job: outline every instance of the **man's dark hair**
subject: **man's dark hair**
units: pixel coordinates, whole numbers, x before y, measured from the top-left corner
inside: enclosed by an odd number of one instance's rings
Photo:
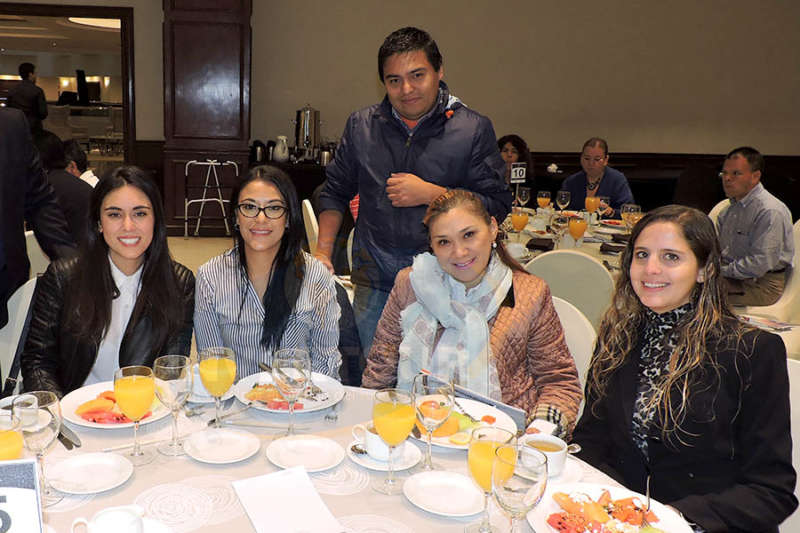
[[[23,80],[27,80],[29,75],[35,72],[35,67],[32,63],[24,62],[19,65],[18,70],[20,76]]]
[[[64,169],[68,165],[68,161],[65,155],[63,144],[60,138],[55,134],[45,129],[34,137],[34,142],[38,150],[42,165],[48,172],[55,169]]]
[[[63,143],[66,160],[75,162],[77,169],[82,173],[86,171],[88,167],[88,162],[86,153],[82,148],[79,142],[74,139],[69,139]]]
[[[764,159],[761,153],[754,148],[747,146],[739,147],[733,150],[726,155],[726,160],[738,155],[744,158],[748,161],[751,171],[751,172],[762,171],[763,173],[764,163]]]
[[[419,50],[423,50],[434,70],[438,72],[441,68],[442,62],[442,57],[437,45],[430,35],[426,31],[412,27],[405,27],[394,31],[388,35],[379,49],[378,58],[378,67],[379,77],[382,83],[384,76],[384,63],[391,56],[395,54],[412,52]]]

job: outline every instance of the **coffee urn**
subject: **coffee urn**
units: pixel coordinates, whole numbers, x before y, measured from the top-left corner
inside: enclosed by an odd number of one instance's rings
[[[305,158],[312,154],[314,149],[318,147],[320,142],[320,116],[319,111],[307,104],[302,108],[296,111],[295,134],[296,148],[305,150]]]

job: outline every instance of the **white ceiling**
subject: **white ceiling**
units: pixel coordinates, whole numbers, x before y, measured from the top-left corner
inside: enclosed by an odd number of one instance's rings
[[[107,52],[119,55],[121,46],[119,30],[92,27],[73,23],[62,17],[19,16],[2,14],[2,7],[0,4],[0,48],[5,49],[2,53],[37,52],[84,53],[102,53]]]

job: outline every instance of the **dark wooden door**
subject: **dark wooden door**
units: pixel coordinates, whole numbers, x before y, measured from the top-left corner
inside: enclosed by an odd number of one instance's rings
[[[171,235],[183,230],[184,200],[202,197],[205,172],[202,167],[190,167],[188,180],[184,175],[187,161],[232,161],[238,164],[240,171],[246,171],[250,132],[251,0],[164,0],[164,116],[165,122],[164,167],[164,191],[167,217]],[[221,211],[218,204],[205,204],[200,235],[218,235],[224,233]],[[229,198],[231,190],[238,179],[228,166],[224,172],[219,172],[224,197]],[[194,224],[200,205],[194,203],[189,210],[190,223]],[[209,190],[208,195],[217,195],[216,190]]]

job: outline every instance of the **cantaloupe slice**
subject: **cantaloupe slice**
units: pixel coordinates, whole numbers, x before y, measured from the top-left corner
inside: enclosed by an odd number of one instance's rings
[[[95,398],[97,399],[90,400],[77,407],[75,413],[80,416],[85,413],[95,411],[111,411],[115,406],[115,402],[105,398]]]

